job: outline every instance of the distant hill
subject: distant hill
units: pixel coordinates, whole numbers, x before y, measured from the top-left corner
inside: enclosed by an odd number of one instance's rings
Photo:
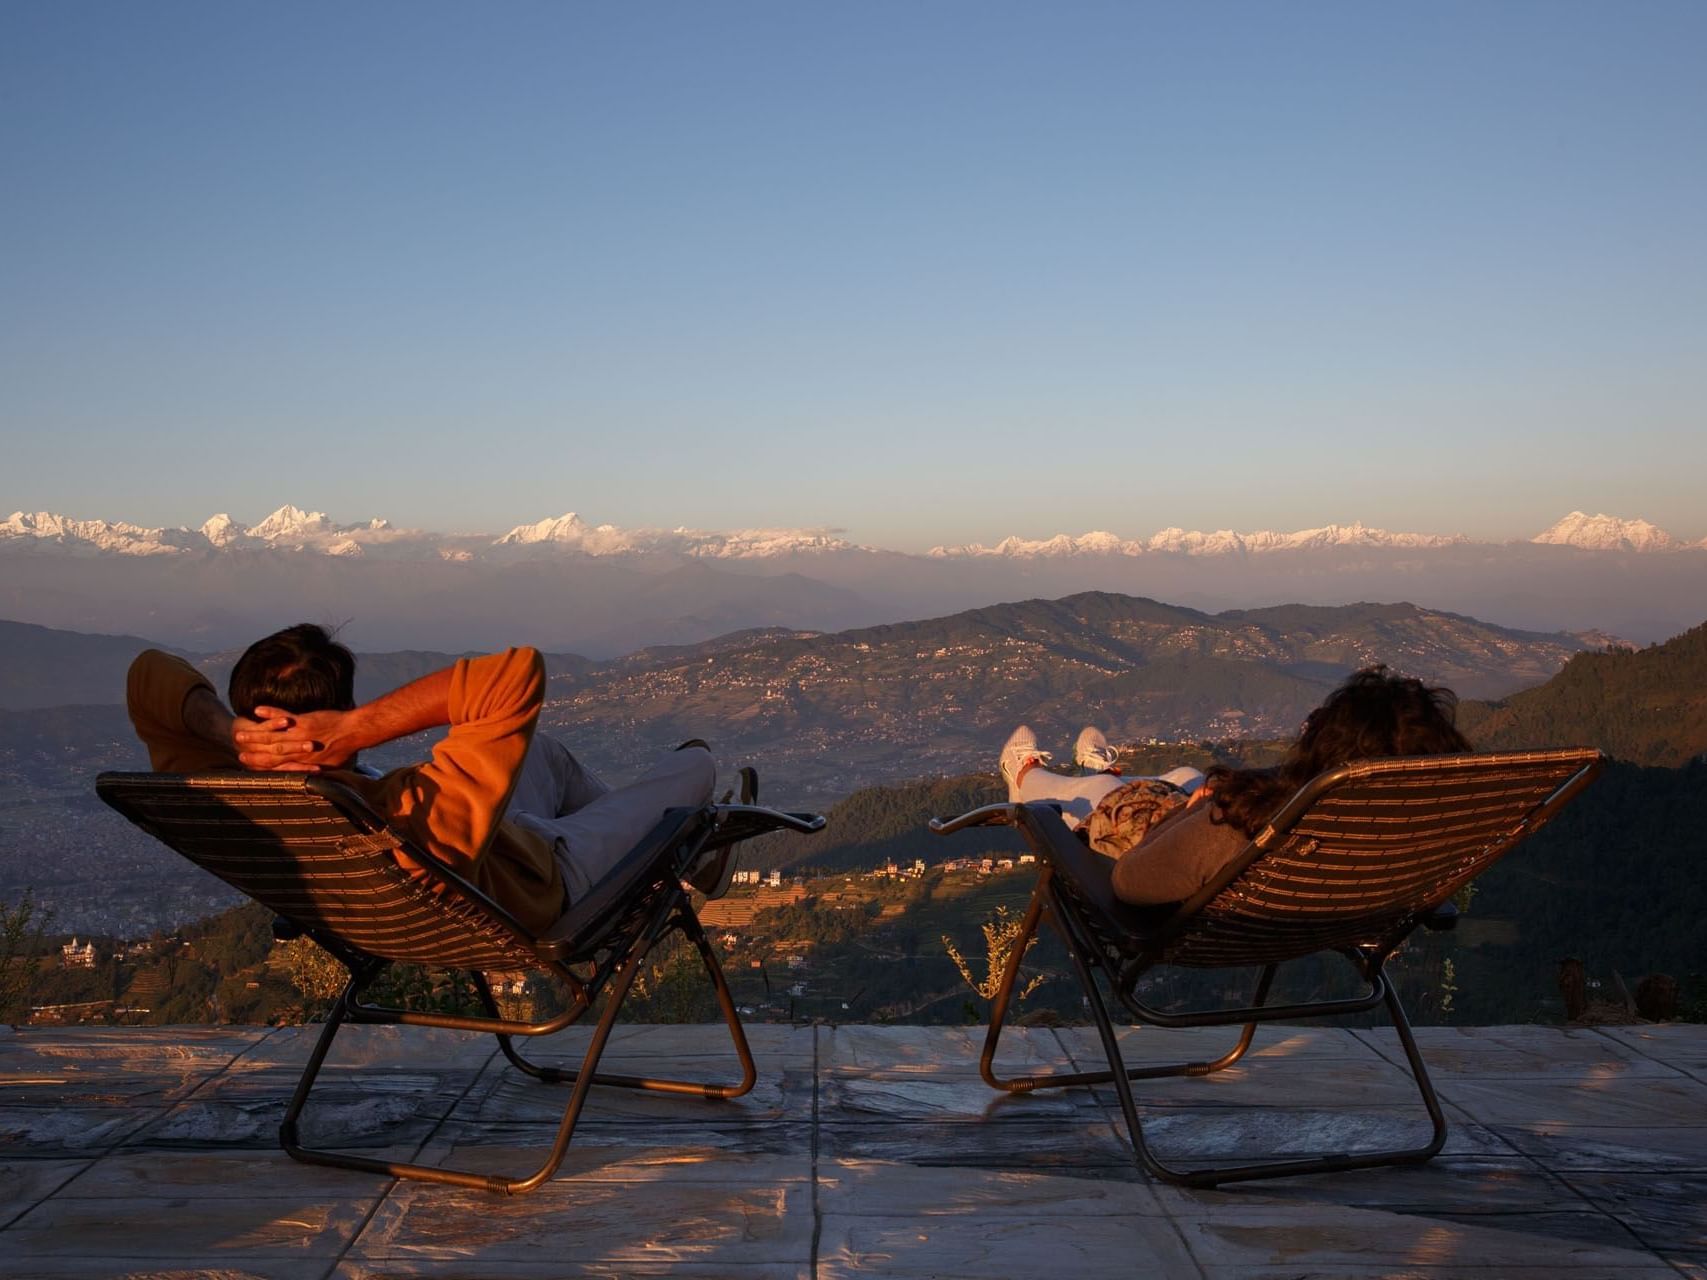
[[[1459,724],[1480,749],[1501,749],[1577,745],[1594,745],[1620,759],[1647,765],[1678,766],[1707,752],[1707,623],[1665,642],[1642,650],[1583,653],[1572,658],[1560,672],[1544,684],[1497,701],[1461,705]]]
[[[695,735],[711,739],[726,760],[750,760],[805,787],[809,796],[843,796],[868,783],[991,767],[996,748],[1016,723],[1031,723],[1049,747],[1062,749],[1088,720],[1125,742],[1288,738],[1311,708],[1351,670],[1378,661],[1450,686],[1469,696],[1499,696],[1546,679],[1587,644],[1576,637],[1517,631],[1406,603],[1246,610],[1216,615],[1142,598],[1093,591],[1056,600],[1026,600],[931,619],[822,635],[761,633],[746,643],[634,656],[553,683],[543,724],[620,768],[635,768],[659,747]]]
[[[125,672],[134,656],[146,647],[165,647],[132,635],[96,635],[0,620],[0,708],[19,710],[78,704],[111,704],[124,702]]]

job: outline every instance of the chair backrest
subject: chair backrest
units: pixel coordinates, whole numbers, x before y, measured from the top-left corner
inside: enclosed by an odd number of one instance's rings
[[[355,793],[330,776],[286,773],[172,774],[110,772],[99,775],[96,786],[101,798],[144,830],[233,887],[305,929],[379,959],[467,969],[512,969],[539,965],[532,938],[523,927],[475,887],[391,830]],[[400,849],[425,870],[418,875],[405,871],[394,856]]]
[[[1356,762],[1325,773],[1304,787],[1255,838],[1243,854],[1182,907],[1161,935],[1162,954],[1169,963],[1198,966],[1274,963],[1320,950],[1368,949],[1383,957],[1416,926],[1418,916],[1446,899],[1542,824],[1597,774],[1603,757],[1592,749],[1399,758]]]

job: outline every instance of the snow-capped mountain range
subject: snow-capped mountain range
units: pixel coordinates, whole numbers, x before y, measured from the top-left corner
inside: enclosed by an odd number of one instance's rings
[[[1285,533],[1267,530],[1241,533],[1230,530],[1206,532],[1169,527],[1145,539],[1124,539],[1101,530],[1076,537],[1064,534],[1040,541],[1009,537],[992,546],[977,544],[955,547],[936,547],[928,554],[941,558],[968,557],[1001,557],[1024,558],[1097,555],[1134,556],[1153,553],[1197,555],[1247,554],[1340,547],[1427,548],[1466,544],[1471,540],[1461,535],[1397,533],[1365,526],[1361,522]]]
[[[517,526],[502,535],[459,535],[398,528],[383,518],[352,524],[339,524],[325,514],[286,505],[248,527],[221,512],[196,528],[148,528],[120,521],[73,518],[49,512],[15,512],[0,525],[0,545],[136,556],[170,556],[240,549],[308,552],[337,557],[383,556],[433,558],[454,561],[559,554],[593,557],[674,556],[720,560],[767,560],[799,555],[876,551],[821,529],[664,530],[589,523],[574,513]],[[1334,549],[1432,549],[1472,545],[1466,536],[1392,532],[1355,523],[1293,531],[1207,532],[1168,528],[1140,540],[1100,531],[1042,539],[1006,538],[993,545],[937,546],[927,554],[932,559],[1032,560],[1095,557],[1260,555],[1274,552]],[[1573,512],[1529,540],[1533,544],[1566,546],[1585,550],[1651,553],[1707,549],[1707,540],[1684,542],[1645,520]]]
[[[966,557],[1040,558],[1045,557],[1112,555],[1132,556],[1160,552],[1191,555],[1256,554],[1271,552],[1347,548],[1426,549],[1474,545],[1467,536],[1393,532],[1354,522],[1286,533],[1266,530],[1246,533],[1224,530],[1209,533],[1168,528],[1142,540],[1128,540],[1100,530],[1075,537],[1064,534],[1040,541],[1011,537],[989,546],[979,544],[933,548],[929,555],[943,558]],[[1533,544],[1567,546],[1585,550],[1652,552],[1707,548],[1707,538],[1691,543],[1678,539],[1647,521],[1574,511],[1527,541]]]
[[[0,544],[47,546],[69,550],[137,556],[176,555],[199,551],[243,549],[310,552],[341,557],[381,554],[463,561],[490,556],[561,552],[590,556],[627,556],[663,553],[717,559],[767,558],[810,552],[867,550],[823,530],[754,529],[727,531],[624,529],[611,524],[592,525],[573,512],[514,528],[501,535],[460,535],[399,528],[382,518],[340,525],[325,514],[286,504],[254,525],[244,526],[225,513],[212,516],[198,528],[148,528],[120,521],[77,519],[47,512],[16,512],[0,524]]]

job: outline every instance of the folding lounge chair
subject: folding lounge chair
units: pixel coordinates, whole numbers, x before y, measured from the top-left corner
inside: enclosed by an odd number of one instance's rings
[[[151,835],[278,914],[285,937],[305,932],[347,966],[351,979],[332,1007],[281,1125],[281,1144],[296,1160],[514,1194],[530,1191],[549,1179],[563,1160],[591,1084],[720,1098],[744,1095],[757,1079],[755,1065],[720,965],[691,907],[681,879],[700,853],[777,828],[811,833],[824,827],[821,815],[783,813],[746,804],[668,810],[652,833],[544,935],[535,935],[456,872],[393,830],[353,791],[329,775],[103,773],[96,781],[101,798]],[[344,1021],[437,1027],[494,1034],[510,1063],[540,1081],[573,1086],[554,1144],[545,1162],[529,1176],[513,1178],[375,1159],[300,1145],[297,1122],[332,1042]],[[596,1073],[599,1060],[640,963],[672,928],[699,950],[744,1073],[738,1083],[704,1083]],[[418,1012],[364,1003],[361,993],[391,961],[470,971],[487,1017]],[[558,978],[569,992],[570,1008],[546,1022],[530,1023],[502,1018],[482,971],[540,969]],[[539,1066],[518,1053],[511,1038],[549,1035],[577,1021],[603,993],[608,997],[579,1070]],[[403,871],[394,855],[400,850],[426,871],[418,877]]]
[[[1113,860],[1091,851],[1062,821],[1058,808],[1044,803],[993,805],[929,825],[941,835],[981,824],[1015,825],[1039,856],[1039,877],[995,999],[980,1065],[986,1083],[1014,1094],[1061,1086],[1113,1083],[1138,1160],[1150,1173],[1169,1182],[1202,1187],[1243,1180],[1427,1161],[1443,1146],[1446,1123],[1404,1012],[1382,965],[1417,927],[1450,928],[1453,894],[1548,820],[1597,775],[1603,758],[1596,750],[1569,750],[1384,759],[1354,763],[1326,772],[1302,788],[1221,874],[1178,907],[1135,907],[1115,898],[1110,883]],[[1360,1013],[1381,1003],[1388,1009],[1433,1127],[1422,1147],[1289,1158],[1229,1167],[1176,1168],[1160,1161],[1146,1145],[1130,1081],[1166,1077],[1207,1075],[1238,1062],[1251,1044],[1257,1023]],[[1098,1029],[1110,1070],[999,1077],[993,1063],[1024,952],[1046,916],[1064,940]],[[1099,973],[1136,1021],[1162,1027],[1242,1025],[1241,1037],[1215,1061],[1127,1069],[1094,975]],[[1144,1004],[1134,988],[1143,974],[1168,965],[1201,968],[1262,966],[1250,1007],[1170,1013]],[[1283,1005],[1266,1003],[1279,964],[1323,951],[1343,953],[1368,987],[1348,998]]]

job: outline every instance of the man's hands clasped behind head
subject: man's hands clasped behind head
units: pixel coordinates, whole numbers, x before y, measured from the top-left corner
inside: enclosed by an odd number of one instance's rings
[[[357,711],[325,710],[297,713],[263,706],[255,708],[255,718],[236,717],[233,722],[232,740],[243,768],[253,771],[315,772],[349,765],[363,745],[355,736]]]

